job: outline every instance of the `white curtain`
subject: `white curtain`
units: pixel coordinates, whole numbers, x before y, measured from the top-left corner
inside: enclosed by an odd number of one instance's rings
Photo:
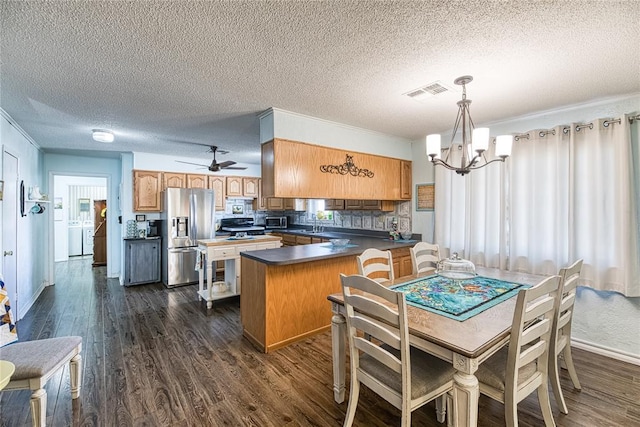
[[[570,180],[569,155],[569,134],[564,132],[565,127],[557,127],[550,130],[536,130],[530,131],[514,143],[510,164],[508,204],[509,210],[509,265],[509,270],[528,272],[536,274],[556,274],[561,267],[569,264],[569,207]]]
[[[640,168],[637,148],[633,152],[630,126],[626,116],[604,126],[605,120],[594,120],[590,126],[574,124],[547,130],[532,130],[514,144],[512,155],[505,164],[496,163],[474,171],[463,177],[441,167],[436,167],[435,240],[443,249],[457,252],[477,265],[541,274],[556,274],[560,268],[579,258],[583,258],[582,284],[601,290],[617,291],[627,296],[640,296],[640,253],[638,249],[638,200]]]
[[[462,256],[472,260],[476,265],[499,268],[504,268],[506,258],[504,240],[505,229],[504,204],[505,187],[504,183],[505,163],[495,163],[490,166],[475,170],[464,176],[440,167],[436,167],[435,204],[435,241],[441,246],[443,255],[456,251]],[[459,165],[461,152],[456,144],[452,149],[451,163]],[[492,159],[495,146],[491,144],[490,148],[486,154],[488,159]]]
[[[576,131],[576,126],[572,127],[571,137],[572,165],[573,170],[570,212],[571,219],[570,228],[571,240],[569,250],[570,259],[584,259],[581,282],[597,289],[617,291],[629,296],[640,296],[639,262],[636,218],[637,202],[634,191],[634,170],[629,123],[627,117],[622,117],[619,124],[615,122],[606,127],[603,120],[593,121],[593,129],[586,128]]]

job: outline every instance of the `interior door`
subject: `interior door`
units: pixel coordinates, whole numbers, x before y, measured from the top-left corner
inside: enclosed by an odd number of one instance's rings
[[[3,255],[3,277],[10,300],[10,304],[14,315],[14,320],[17,321],[20,317],[18,310],[17,265],[17,231],[18,209],[17,197],[18,191],[18,158],[3,150],[3,177],[4,184],[3,188],[2,217],[3,237],[2,241]]]
[[[107,200],[94,200],[94,220],[93,243],[93,266],[101,266],[107,264]]]

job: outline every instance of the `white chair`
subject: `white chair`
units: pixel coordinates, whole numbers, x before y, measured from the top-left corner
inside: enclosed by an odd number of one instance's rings
[[[383,251],[373,248],[368,248],[357,258],[359,274],[363,276],[371,278],[381,283],[383,283],[394,280],[394,276],[392,256],[391,251]]]
[[[584,260],[580,259],[568,267],[561,269],[559,273],[561,278],[559,288],[559,297],[557,303],[556,317],[552,335],[549,362],[549,374],[553,392],[557,403],[563,413],[567,414],[568,410],[562,392],[560,384],[558,358],[562,358],[575,388],[580,391],[581,387],[572,358],[571,347],[571,328],[574,302],[576,298],[576,291],[583,261]]]
[[[480,383],[480,392],[505,405],[505,422],[507,427],[518,426],[517,404],[537,389],[538,398],[546,427],[555,426],[550,404],[548,385],[548,367],[550,344],[555,313],[557,293],[560,277],[556,275],[544,280],[534,287],[522,290],[518,293],[513,323],[508,346],[500,350],[480,365],[476,375]]]
[[[81,358],[82,338],[78,336],[69,336],[13,343],[13,344],[0,348],[0,359],[12,362],[15,366],[15,370],[9,382],[2,391],[27,389],[32,391],[30,403],[33,427],[46,426],[46,417],[47,395],[45,388],[47,381],[69,362],[69,369],[72,399],[76,399],[80,396],[81,374]]]
[[[413,274],[417,274],[437,268],[437,265],[440,260],[439,245],[424,242],[420,242],[413,246],[410,250],[413,269]]]
[[[359,275],[346,276],[341,273],[341,280],[345,306],[350,356],[350,370],[351,374],[349,402],[343,427],[351,426],[354,420],[361,384],[365,385],[380,396],[402,411],[402,426],[411,426],[411,412],[437,397],[436,405],[438,421],[443,423],[445,418],[447,395],[453,388],[453,377],[455,370],[451,364],[409,346],[406,295],[389,289],[372,279]],[[370,336],[373,340],[367,340],[364,336]]]

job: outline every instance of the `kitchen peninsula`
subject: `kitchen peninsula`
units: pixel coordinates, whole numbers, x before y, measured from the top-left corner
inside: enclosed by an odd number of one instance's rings
[[[240,297],[241,319],[243,327],[243,335],[262,351],[269,352],[330,328],[332,313],[326,298],[333,293],[341,292],[339,273],[350,274],[357,274],[358,270],[356,257],[369,248],[376,248],[382,250],[390,250],[394,253],[408,252],[409,247],[415,245],[416,240],[403,240],[395,241],[375,236],[363,236],[341,233],[313,234],[311,235],[329,238],[351,238],[350,244],[346,247],[333,247],[329,242],[295,246],[288,246],[273,250],[261,250],[241,253],[242,263],[243,289]]]

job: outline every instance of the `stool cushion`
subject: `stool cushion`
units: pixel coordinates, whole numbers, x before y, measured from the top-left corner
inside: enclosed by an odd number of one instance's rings
[[[82,337],[76,336],[69,336],[46,339],[19,342],[0,348],[0,359],[11,361],[15,366],[15,371],[10,380],[18,380],[41,377],[57,366],[63,360],[69,356],[82,342]]]

